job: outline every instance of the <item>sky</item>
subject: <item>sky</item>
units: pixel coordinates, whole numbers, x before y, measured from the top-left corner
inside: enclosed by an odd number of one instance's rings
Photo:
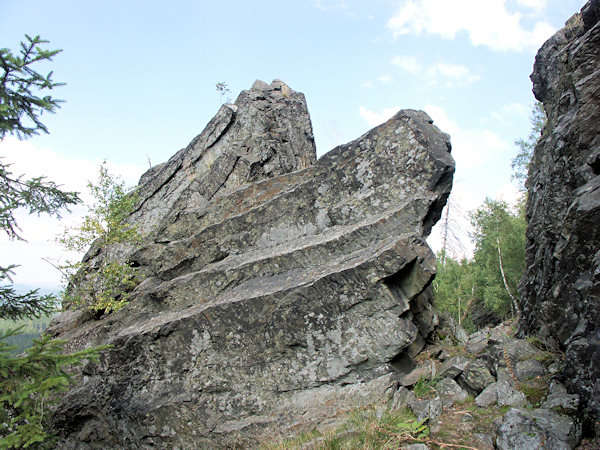
[[[111,171],[133,186],[148,167],[165,161],[199,134],[221,106],[215,83],[226,82],[232,99],[258,79],[268,82],[278,78],[306,96],[319,157],[338,145],[354,139],[403,108],[426,110],[439,128],[451,135],[456,168],[453,194],[466,230],[468,211],[478,207],[488,197],[512,202],[519,195],[511,176],[510,162],[517,150],[514,141],[529,135],[529,118],[534,99],[529,78],[537,49],[586,3],[582,0],[255,0],[251,1],[115,0],[0,0],[0,46],[16,51],[25,34],[38,35],[50,41],[47,48],[64,50],[51,62],[38,66],[40,72],[54,71],[54,80],[67,83],[52,94],[66,101],[56,114],[44,114],[41,119],[51,132],[22,142],[11,136],[0,142],[0,155],[16,175],[45,176],[69,190],[81,191],[85,201],[87,180],[94,180],[104,159]],[[17,264],[15,283],[52,288],[61,284],[61,274],[42,258],[61,263],[70,257],[53,240],[67,226],[75,226],[87,209],[79,205],[60,220],[18,212],[18,219],[27,242],[14,242],[0,235],[0,266]],[[435,230],[429,242],[434,249],[439,248],[439,230]],[[472,249],[465,241],[466,255]]]

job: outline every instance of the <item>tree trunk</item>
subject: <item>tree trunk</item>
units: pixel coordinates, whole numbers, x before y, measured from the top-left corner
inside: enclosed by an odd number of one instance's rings
[[[521,317],[521,310],[516,299],[512,294],[508,285],[505,275],[503,267],[501,251],[500,245],[499,238],[497,238],[497,246],[499,261],[499,266],[505,288],[508,294],[511,299],[513,307],[517,312],[517,322],[519,322]]]

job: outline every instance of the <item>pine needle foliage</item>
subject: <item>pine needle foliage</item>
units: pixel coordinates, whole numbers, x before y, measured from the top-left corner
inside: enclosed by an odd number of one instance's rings
[[[101,348],[95,348],[69,354],[64,352],[63,341],[54,340],[45,335],[33,341],[33,345],[23,353],[16,356],[12,354],[16,347],[7,343],[8,339],[16,337],[22,332],[23,327],[13,327],[0,331],[0,448],[27,448],[33,446],[39,447],[50,443],[54,432],[49,428],[50,409],[56,398],[57,393],[65,389],[72,380],[67,371],[68,365],[81,364],[84,360],[97,358]],[[26,35],[26,41],[21,43],[20,54],[15,55],[7,48],[0,49],[0,68],[3,72],[0,78],[0,139],[11,134],[23,139],[48,130],[39,118],[43,112],[55,112],[61,102],[49,95],[41,96],[40,92],[52,89],[63,84],[52,81],[52,71],[44,77],[31,67],[38,62],[51,59],[61,50],[43,50],[42,45],[48,42],[37,36],[33,38]],[[0,158],[0,227],[11,239],[24,240],[13,213],[18,209],[26,209],[31,214],[47,214],[60,217],[60,213],[69,206],[81,202],[76,192],[63,192],[58,185],[41,177],[29,179],[11,174],[10,165]],[[53,311],[55,306],[55,297],[39,295],[37,289],[24,294],[16,293],[11,278],[17,265],[0,266],[0,319],[12,320],[39,317]]]
[[[7,48],[0,48],[0,67],[3,71],[0,81],[0,138],[4,138],[8,134],[15,135],[21,139],[27,138],[40,132],[48,133],[46,126],[41,122],[40,117],[44,112],[53,113],[59,108],[62,101],[54,98],[50,95],[44,95],[48,91],[65,84],[53,81],[51,72],[44,76],[31,67],[43,61],[49,61],[63,50],[48,50],[41,47],[48,42],[39,36],[31,37],[25,34],[25,42],[20,42],[20,53],[14,54]]]
[[[530,117],[531,129],[527,139],[520,138],[514,142],[518,149],[517,155],[512,159],[511,164],[513,171],[512,178],[517,181],[521,191],[525,191],[525,183],[528,175],[530,162],[536,145],[542,134],[543,129],[547,121],[547,117],[542,103],[538,101],[533,105]]]
[[[38,339],[33,340],[34,345],[23,354],[15,357],[9,352],[14,348],[3,341],[8,337],[13,336],[20,332],[20,328],[0,332],[0,403],[1,407],[0,418],[0,448],[26,448],[32,445],[48,441],[52,434],[48,427],[51,407],[55,403],[56,393],[66,390],[73,380],[65,368],[81,363],[86,360],[97,359],[100,351],[107,347],[90,348],[74,353],[64,353],[63,345],[65,341],[53,340],[47,335],[43,335]]]

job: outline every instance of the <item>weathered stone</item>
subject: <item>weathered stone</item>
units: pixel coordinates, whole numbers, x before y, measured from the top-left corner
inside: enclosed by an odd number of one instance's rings
[[[502,373],[508,374],[512,379],[511,371],[516,376],[516,365],[522,361],[534,358],[540,352],[537,348],[528,342],[520,339],[513,339],[494,347],[494,353],[493,366],[500,380]],[[507,380],[509,378],[501,378]]]
[[[489,329],[485,329],[469,335],[467,343],[467,350],[469,353],[476,354],[482,351],[486,348],[488,344],[489,334]]]
[[[473,395],[477,395],[490,384],[496,381],[495,377],[491,374],[489,364],[486,358],[477,357],[478,358],[470,362],[465,368],[463,372],[458,379],[459,384],[464,387],[467,391]]]
[[[505,381],[499,381],[496,383],[497,401],[497,406],[512,406],[516,407],[529,405],[526,396],[520,391],[515,388],[512,383]]]
[[[496,404],[498,399],[497,388],[497,381],[485,387],[485,388],[475,399],[476,404],[480,407],[487,407],[493,404]]]
[[[600,0],[591,0],[542,46],[536,57],[532,78],[535,97],[543,103],[548,120],[533,154],[528,181],[526,271],[521,283],[523,318],[520,333],[536,334],[546,341],[554,340],[566,353],[563,375],[570,392],[579,394],[585,411],[589,413],[593,422],[600,420],[600,390],[597,385],[600,375],[600,229],[600,99]]]
[[[492,328],[489,332],[488,341],[488,345],[495,345],[502,344],[511,340],[514,333],[512,327],[506,324],[502,323]]]
[[[449,407],[458,402],[459,403],[466,401],[468,397],[468,393],[463,389],[459,386],[453,378],[444,378],[438,382],[435,389],[437,393],[441,399],[443,403],[444,407]]]
[[[419,399],[414,397],[408,399],[408,405],[412,411],[419,421],[423,421],[427,419],[431,420],[435,419],[441,415],[443,411],[443,405],[442,401],[439,396],[432,399]]]
[[[541,376],[545,375],[545,369],[541,363],[534,359],[529,359],[527,360],[521,361],[516,364],[516,376],[519,381],[525,381]]]
[[[431,379],[435,378],[436,369],[433,361],[427,361],[419,365],[409,373],[401,377],[399,381],[402,386],[412,386],[418,381],[423,378],[426,379]]]
[[[437,331],[439,337],[443,339],[450,338],[453,344],[464,345],[468,342],[468,337],[466,333],[462,327],[458,324],[450,314],[446,312],[440,315],[439,320],[439,325]]]
[[[575,447],[581,438],[581,429],[575,419],[563,416],[549,410],[539,409],[530,412],[514,408],[504,416],[500,425],[497,430],[497,438],[496,445],[499,450],[512,450],[516,449],[523,450],[551,449],[556,450],[569,450]]]
[[[578,408],[580,400],[578,394],[568,394],[566,387],[561,383],[555,380],[553,380],[550,384],[548,396],[542,405],[542,408],[547,409],[559,408],[566,411],[576,412]]]
[[[414,394],[405,387],[401,385],[395,392],[391,403],[390,410],[394,411],[395,410],[400,409],[406,406],[409,399],[414,397]]]
[[[477,448],[480,450],[495,450],[494,439],[490,434],[484,433],[473,433],[477,443]]]
[[[468,358],[461,356],[455,356],[445,360],[439,372],[439,376],[442,377],[456,378],[457,376],[461,374],[467,365],[471,360]]]
[[[130,220],[142,222],[146,237],[142,247],[125,252],[145,277],[122,310],[100,317],[77,318],[76,325],[61,317],[49,331],[66,340],[71,351],[91,345],[112,344],[99,361],[82,368],[86,378],[63,396],[53,422],[61,434],[60,448],[204,447],[253,446],[263,433],[292,426],[298,420],[315,424],[345,408],[380,398],[398,379],[392,362],[416,340],[426,338],[436,320],[426,317],[436,259],[424,240],[441,213],[451,187],[453,167],[448,136],[440,132],[424,112],[406,110],[351,143],[337,147],[316,162],[298,147],[312,148],[312,136],[301,96],[277,81],[270,86],[260,82],[237,100],[234,108],[225,105],[202,134],[167,163],[142,176],[139,207]]]

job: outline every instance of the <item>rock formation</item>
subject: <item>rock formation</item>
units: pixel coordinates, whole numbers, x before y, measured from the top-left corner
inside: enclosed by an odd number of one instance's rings
[[[141,248],[119,250],[146,275],[123,309],[99,318],[81,311],[63,313],[48,330],[68,342],[70,350],[92,345],[112,344],[99,361],[83,368],[84,379],[64,396],[53,421],[61,434],[60,448],[86,447],[133,448],[150,446],[196,448],[253,443],[262,433],[316,421],[383,392],[393,382],[396,361],[409,359],[418,353],[437,322],[430,303],[435,258],[424,240],[440,215],[450,191],[454,169],[448,136],[438,130],[424,112],[406,110],[350,143],[335,148],[316,162],[311,127],[303,97],[278,80],[269,85],[258,81],[231,105],[226,105],[191,144],[168,161],[144,174],[140,180],[138,208],[131,218],[147,236]],[[102,258],[108,249],[95,249],[86,255],[87,265]]]
[[[548,121],[533,155],[527,184],[528,190],[527,269],[521,284],[524,318],[521,331],[526,334],[537,334],[546,339],[554,340],[566,353],[563,377],[569,390],[582,396],[582,410],[600,419],[600,0],[591,0],[567,22],[566,26],[545,43],[538,52],[532,76],[536,98],[543,102]]]

